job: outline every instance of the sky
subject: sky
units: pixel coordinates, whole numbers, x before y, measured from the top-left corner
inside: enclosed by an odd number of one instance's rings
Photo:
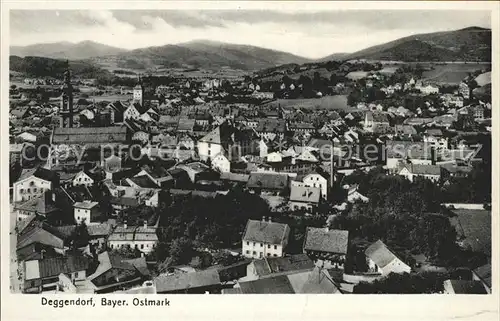
[[[491,28],[490,11],[428,10],[424,11],[408,10],[342,10],[304,11],[246,10],[102,10],[10,10],[10,45],[24,45],[65,41],[74,42],[90,40],[112,46],[128,49],[174,44],[203,39],[230,43],[251,45],[283,51],[309,58],[320,58],[333,53],[352,52],[414,34],[441,31],[453,30],[474,26]]]

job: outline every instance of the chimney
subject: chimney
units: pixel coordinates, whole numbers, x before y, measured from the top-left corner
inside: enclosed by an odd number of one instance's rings
[[[262,216],[262,222],[265,222],[266,221],[266,217],[264,216]]]
[[[126,220],[123,224],[124,229],[127,229],[128,226]]]
[[[272,219],[269,215],[268,220],[268,222],[272,222]]]
[[[143,225],[144,228],[146,229],[148,227],[147,220],[144,220]]]

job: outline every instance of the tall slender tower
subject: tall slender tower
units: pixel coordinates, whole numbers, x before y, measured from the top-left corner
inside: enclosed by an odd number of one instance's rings
[[[138,84],[134,87],[133,92],[133,101],[139,103],[142,107],[144,104],[144,89],[141,77],[139,74],[138,80]]]
[[[73,107],[73,89],[71,83],[71,74],[69,68],[69,61],[67,61],[67,65],[66,70],[64,73],[64,83],[62,87],[62,97],[61,101],[60,114],[61,119],[60,127],[69,128],[73,127],[73,118],[74,114]]]

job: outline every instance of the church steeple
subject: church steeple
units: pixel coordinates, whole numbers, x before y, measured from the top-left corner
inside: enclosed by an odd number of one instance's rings
[[[144,89],[142,79],[140,73],[138,76],[138,82],[136,86],[134,87],[133,92],[133,100],[138,103],[142,106],[144,105],[143,103]]]
[[[61,121],[61,127],[65,128],[69,128],[73,127],[73,88],[71,82],[71,73],[69,67],[69,62],[67,59],[66,64],[66,69],[64,73],[64,83],[62,87],[62,95],[60,111]]]

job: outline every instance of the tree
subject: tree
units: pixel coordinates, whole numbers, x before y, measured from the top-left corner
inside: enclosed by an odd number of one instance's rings
[[[185,264],[189,262],[192,258],[194,253],[193,244],[191,240],[185,237],[181,237],[176,239],[172,241],[170,248],[170,264],[172,265]]]
[[[74,249],[80,248],[88,245],[90,237],[88,231],[87,227],[85,223],[85,220],[83,220],[78,224],[77,224],[70,237],[70,246],[73,250]]]

